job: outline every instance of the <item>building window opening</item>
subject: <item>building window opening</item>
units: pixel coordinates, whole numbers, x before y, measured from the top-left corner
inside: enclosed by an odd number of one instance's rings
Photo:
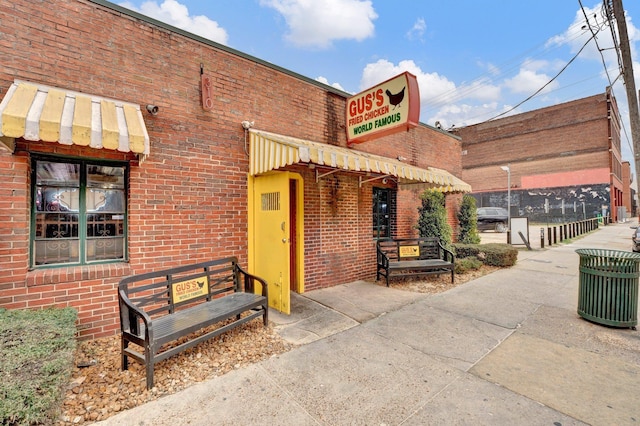
[[[33,190],[31,264],[35,266],[62,264],[86,264],[103,261],[123,261],[126,256],[126,204],[127,196],[126,189],[127,165],[120,163],[104,163],[92,161],[35,158],[33,165]]]
[[[391,230],[392,224],[394,206],[393,194],[395,193],[390,189],[373,187],[373,236],[375,239],[382,238],[390,238],[392,234]]]

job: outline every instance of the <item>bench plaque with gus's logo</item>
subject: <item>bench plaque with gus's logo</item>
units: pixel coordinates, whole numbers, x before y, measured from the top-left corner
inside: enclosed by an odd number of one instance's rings
[[[400,258],[411,257],[419,257],[420,253],[419,246],[417,245],[413,245],[411,246],[402,246],[398,247],[399,251],[399,256]]]
[[[174,303],[182,302],[188,300],[207,295],[209,291],[208,280],[208,276],[204,275],[203,276],[187,280],[172,283],[172,296]]]

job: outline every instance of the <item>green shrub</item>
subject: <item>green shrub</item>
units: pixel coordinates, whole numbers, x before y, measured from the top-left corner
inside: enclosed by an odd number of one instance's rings
[[[480,260],[485,264],[490,266],[507,267],[513,266],[517,262],[518,250],[510,245],[501,243],[479,244],[462,244],[456,243],[454,246],[456,257],[462,258],[474,256]]]
[[[456,259],[455,264],[455,270],[454,270],[456,274],[462,274],[468,271],[472,270],[476,270],[480,268],[484,263],[474,256],[462,258],[460,259]]]
[[[445,205],[445,197],[443,193],[435,190],[426,190],[421,196],[422,205],[419,208],[419,215],[417,227],[420,237],[437,237],[445,247],[451,247],[452,235],[452,230],[447,221],[447,213]]]
[[[479,244],[481,240],[477,227],[477,216],[476,201],[474,197],[466,193],[463,197],[462,203],[458,212],[457,216],[459,224],[458,242],[466,244]]]
[[[60,309],[51,308],[40,310],[12,310],[0,309],[0,374],[3,379],[0,385],[0,424],[18,425],[54,424],[70,377],[73,364],[73,355],[75,348],[75,323],[77,316],[76,311],[70,308]]]

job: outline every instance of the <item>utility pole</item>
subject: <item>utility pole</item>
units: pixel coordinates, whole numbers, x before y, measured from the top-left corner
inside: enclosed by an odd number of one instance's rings
[[[622,72],[625,84],[629,110],[629,117],[634,155],[635,175],[637,180],[640,167],[640,117],[632,61],[628,35],[622,0],[612,0],[613,11],[617,24],[622,63]]]

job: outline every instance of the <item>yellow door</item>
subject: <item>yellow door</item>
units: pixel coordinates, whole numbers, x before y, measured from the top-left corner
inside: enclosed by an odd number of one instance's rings
[[[290,229],[290,201],[289,172],[277,172],[266,175],[256,176],[251,179],[252,201],[250,220],[251,224],[249,230],[253,248],[250,254],[253,272],[267,281],[268,289],[269,306],[286,314],[290,314],[290,246],[291,242]]]

